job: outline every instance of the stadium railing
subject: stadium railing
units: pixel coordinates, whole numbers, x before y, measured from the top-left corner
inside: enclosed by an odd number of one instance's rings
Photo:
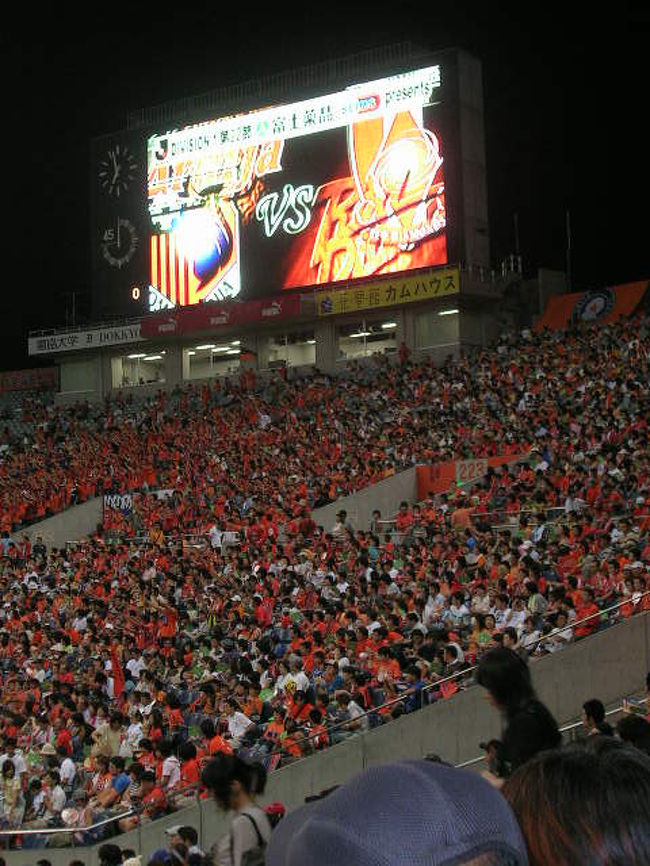
[[[88,842],[80,843],[73,838],[78,834],[88,834],[113,823],[137,814],[136,810],[132,808],[108,818],[103,819],[85,827],[67,826],[32,829],[22,828],[14,830],[0,829],[0,849],[7,846],[11,839],[25,839],[41,837],[45,837],[44,847],[49,838],[65,834],[71,837],[66,847],[75,848],[86,847],[90,844],[95,844],[96,840]],[[24,846],[26,850],[31,846]]]
[[[281,748],[275,748],[263,755],[255,756],[268,764],[270,758],[285,758],[283,766],[305,759],[315,752],[326,750],[337,743],[332,743],[332,735],[341,732],[349,733],[351,737],[361,732],[356,728],[351,730],[350,724],[357,725],[363,718],[367,719],[371,730],[370,718],[377,714],[390,717],[390,711],[407,700],[412,693],[407,688],[404,692],[378,706],[365,711],[353,719],[347,719],[324,727],[330,743],[324,750],[314,748],[308,754],[292,758]],[[80,833],[86,834],[127,817],[137,814],[137,810],[131,809],[121,814],[110,817],[88,827],[47,828],[35,830],[0,830],[0,848],[3,840],[24,836],[44,836]],[[459,683],[472,679],[479,665],[472,665],[427,685],[419,691],[419,706],[415,711],[425,706],[424,696],[436,690],[440,693],[440,698],[445,699],[445,686],[450,697],[459,690]],[[560,631],[570,630],[593,621],[597,615],[600,624],[614,616],[623,606],[634,604],[628,598],[594,614],[572,623]],[[198,793],[195,785],[174,791],[176,797],[186,795],[198,800]],[[303,737],[299,741],[303,747],[322,735],[322,732]],[[484,755],[458,765],[460,767],[471,767],[484,760]],[[560,732],[567,733],[577,730],[582,724],[578,722],[563,727]],[[650,596],[650,590],[638,596],[637,602],[638,612],[642,612],[639,602]],[[85,847],[84,843],[75,842],[73,834],[70,847]],[[609,711],[609,715],[622,711],[622,707]],[[141,828],[139,822],[135,829]],[[85,844],[95,844],[94,841]]]
[[[419,709],[426,705],[423,696],[437,690],[445,700],[445,690],[450,698],[458,689],[458,683],[468,679],[477,671],[479,665],[472,665],[427,685],[419,691],[420,703]],[[378,706],[367,710],[352,720],[346,720],[325,727],[326,733],[330,734],[350,727],[350,722],[356,725],[363,718],[370,719],[373,715],[384,714],[388,710],[404,703],[412,693],[407,688],[403,693]],[[580,620],[576,620],[562,629],[558,629],[558,633],[569,631],[586,624],[593,623],[594,618],[598,617],[600,627],[603,623],[603,616],[607,620],[610,615],[618,611],[624,606],[634,603],[627,599],[600,611],[598,615],[593,614]],[[303,738],[300,742],[307,743],[323,734],[322,733]],[[650,598],[650,590],[639,596],[636,604],[646,598]],[[270,755],[283,754],[282,749],[269,753]],[[643,612],[640,607],[632,615],[638,612]],[[540,638],[540,644],[546,638]],[[583,639],[579,636],[576,641]],[[534,654],[530,657],[535,660]]]
[[[579,739],[576,735],[579,730],[585,730],[582,721],[579,721],[562,726],[559,730],[564,739],[568,739],[569,742],[574,742]],[[487,760],[485,754],[455,765],[459,769],[465,769],[477,766]],[[616,715],[619,715],[625,712],[625,707],[622,705],[605,712],[605,717],[609,718]]]

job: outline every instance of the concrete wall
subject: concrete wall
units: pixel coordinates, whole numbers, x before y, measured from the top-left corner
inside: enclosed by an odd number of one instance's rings
[[[78,540],[94,532],[102,517],[102,497],[96,497],[83,503],[28,527],[24,530],[15,534],[20,537],[25,531],[33,542],[37,536],[41,536],[48,547],[60,547],[68,541]]]
[[[379,509],[384,520],[394,517],[402,500],[406,500],[414,504],[417,500],[416,468],[413,467],[347,497],[343,497],[328,505],[313,511],[313,519],[327,531],[331,530],[336,520],[336,514],[343,509],[347,511],[348,517],[355,529],[368,530],[372,513],[375,509]]]
[[[291,807],[302,804],[305,797],[335,784],[341,784],[365,768],[402,758],[417,758],[433,751],[454,765],[480,755],[479,742],[500,734],[501,720],[497,712],[486,702],[483,689],[473,688],[444,701],[341,744],[328,751],[298,762],[270,775],[264,802],[281,801]],[[650,664],[650,614],[643,614],[565,649],[558,655],[532,661],[533,679],[538,692],[561,725],[576,719],[585,700],[598,697],[607,705],[642,690]],[[228,820],[218,813],[212,801],[206,800],[117,839],[121,847],[135,847],[144,854],[143,861],[157,848],[165,846],[164,828],[176,824],[191,824],[200,832],[204,848],[208,847],[226,831]],[[10,866],[28,866],[42,856],[36,852],[1,852]],[[66,866],[73,859],[71,850],[48,849],[47,855],[54,866]],[[97,866],[96,848],[80,851],[86,866]]]

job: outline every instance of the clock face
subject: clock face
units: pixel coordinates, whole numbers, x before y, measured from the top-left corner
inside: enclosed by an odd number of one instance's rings
[[[131,260],[136,250],[138,243],[138,238],[135,227],[128,219],[118,218],[113,226],[106,228],[102,234],[101,248],[103,257],[111,267],[121,268]]]
[[[127,191],[136,174],[137,162],[127,147],[123,145],[117,144],[108,149],[106,156],[100,164],[98,176],[102,188],[111,195],[119,198],[122,193]]]

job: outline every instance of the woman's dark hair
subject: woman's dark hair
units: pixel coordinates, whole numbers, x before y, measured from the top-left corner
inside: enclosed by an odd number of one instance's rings
[[[478,664],[477,682],[488,690],[498,705],[507,715],[511,715],[536,697],[531,681],[530,672],[526,663],[516,652],[505,648],[495,648],[487,652]]]
[[[238,781],[247,795],[258,795],[263,793],[266,783],[267,774],[263,766],[259,764],[251,764],[234,755],[219,754],[208,763],[201,774],[201,780],[203,784],[213,795],[221,807],[225,810],[230,809],[231,786],[234,781]]]
[[[518,769],[506,783],[502,791],[515,812],[528,848],[530,866],[572,866],[578,862],[595,866],[641,866],[650,862],[650,815],[647,805],[650,801],[650,759],[636,749],[610,739],[607,747],[599,750],[576,746],[541,753]]]

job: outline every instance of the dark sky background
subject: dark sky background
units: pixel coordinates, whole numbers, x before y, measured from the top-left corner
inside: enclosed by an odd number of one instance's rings
[[[456,46],[468,49],[483,61],[492,260],[496,263],[514,249],[513,214],[519,214],[520,246],[527,275],[541,266],[563,269],[566,259],[566,209],[571,211],[573,286],[579,289],[650,277],[650,243],[645,209],[650,195],[650,149],[647,136],[649,11],[620,2],[596,16],[571,11],[572,4],[423,3],[409,0],[386,7],[376,4],[308,3],[295,9],[289,4],[144,4],[108,2],[87,7],[86,18],[54,7],[38,15],[29,7],[4,22],[0,31],[2,200],[3,322],[0,369],[27,367],[26,340],[28,330],[65,325],[71,292],[77,292],[78,322],[90,314],[89,169],[91,138],[125,127],[127,111],[290,68],[406,39],[431,50]]]

